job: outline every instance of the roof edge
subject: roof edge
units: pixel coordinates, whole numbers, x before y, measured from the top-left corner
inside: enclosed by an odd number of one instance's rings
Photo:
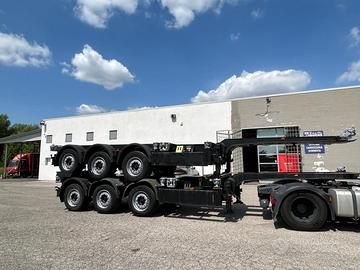
[[[122,110],[117,110],[106,112],[97,113],[80,115],[62,116],[50,118],[43,119],[43,121],[56,120],[66,119],[73,118],[87,117],[97,115],[104,115],[118,113],[136,112],[141,111],[146,111],[158,109],[174,108],[179,107],[193,106],[209,104],[213,104],[224,103],[228,102],[245,100],[265,98],[268,97],[274,97],[285,96],[305,94],[332,91],[338,91],[352,89],[356,88],[360,88],[360,85],[353,85],[355,86],[336,87],[332,88],[328,88],[308,90],[293,92],[289,92],[276,94],[272,94],[257,96],[244,97],[240,98],[229,99],[217,101],[213,101],[193,103],[187,103],[175,105],[169,105],[157,107],[153,107],[144,109],[138,108],[140,109]]]

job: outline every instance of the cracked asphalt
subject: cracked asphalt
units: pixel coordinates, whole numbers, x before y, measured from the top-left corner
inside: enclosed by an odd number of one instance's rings
[[[299,232],[275,226],[273,220],[264,219],[256,197],[256,185],[245,185],[242,199],[246,205],[238,205],[235,210],[235,215],[225,217],[219,209],[163,208],[154,217],[142,218],[133,216],[125,205],[116,214],[102,215],[90,209],[83,212],[71,212],[66,210],[56,197],[54,189],[55,183],[51,181],[0,180],[0,269],[148,269],[359,269],[360,246],[359,225],[351,224],[329,225],[321,232]]]

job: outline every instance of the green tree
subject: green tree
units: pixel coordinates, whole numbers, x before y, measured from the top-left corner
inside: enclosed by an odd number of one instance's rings
[[[18,123],[11,125],[9,118],[6,114],[0,114],[0,138],[12,135],[19,134],[40,128],[36,125],[28,124],[20,124]],[[7,154],[7,161],[13,158],[16,154],[21,153],[39,153],[39,145],[33,144],[9,144]],[[0,167],[3,168],[4,164],[4,146],[0,144]]]
[[[8,146],[7,157],[7,161],[11,160],[16,154],[23,153],[39,153],[39,145],[35,144],[25,144],[27,143],[22,144],[16,143],[18,144],[9,144]],[[20,134],[26,132],[34,130],[40,128],[36,125],[28,124],[21,124],[17,123],[9,127],[9,134],[12,135]]]
[[[30,131],[40,128],[36,125],[28,124],[14,124],[9,128],[9,132],[12,136],[13,135]]]
[[[7,114],[0,114],[0,138],[3,137],[5,137],[9,135],[9,130],[10,124],[11,124]],[[3,157],[4,145],[0,145],[0,166],[2,169],[3,165]]]
[[[11,123],[8,117],[8,115],[4,114],[0,114],[0,138],[3,137],[5,137],[9,135],[9,128]]]

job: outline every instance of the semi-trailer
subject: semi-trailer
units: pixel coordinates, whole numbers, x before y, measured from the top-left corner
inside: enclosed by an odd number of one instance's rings
[[[57,195],[69,210],[74,211],[82,210],[92,201],[95,209],[100,213],[111,213],[117,209],[122,199],[127,199],[129,207],[136,216],[150,216],[160,204],[169,204],[204,206],[211,207],[225,205],[225,212],[231,212],[233,199],[241,203],[241,184],[247,181],[266,179],[276,180],[273,184],[258,185],[258,193],[261,207],[272,210],[274,219],[280,219],[291,228],[299,230],[317,230],[327,222],[345,218],[358,221],[360,212],[360,191],[359,174],[342,171],[324,173],[314,172],[279,173],[231,173],[232,152],[237,148],[257,145],[330,144],[346,143],[354,141],[355,129],[351,128],[346,130],[341,136],[261,138],[226,139],[218,143],[205,142],[204,144],[176,144],[164,142],[149,144],[141,144],[137,143],[122,145],[97,144],[88,146],[78,145],[51,146],[51,150],[57,152],[52,158],[54,166],[59,166],[60,170],[57,174],[57,180],[62,185],[56,187]],[[212,164],[215,169],[211,175],[196,175],[180,173],[175,169],[179,166],[207,166]],[[114,173],[117,169],[122,172],[119,176]]]

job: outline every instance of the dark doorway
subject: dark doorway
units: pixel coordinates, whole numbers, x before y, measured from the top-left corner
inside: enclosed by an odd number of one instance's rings
[[[243,147],[243,168],[244,172],[258,172],[258,161],[257,150],[257,146],[245,146],[247,147]],[[242,137],[245,138],[256,138],[257,136],[257,129],[245,129],[243,130],[242,131]]]

